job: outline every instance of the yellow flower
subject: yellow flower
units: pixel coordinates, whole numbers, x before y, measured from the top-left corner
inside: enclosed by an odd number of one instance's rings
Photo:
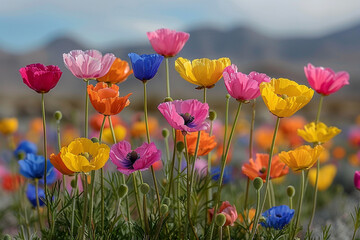
[[[17,131],[18,127],[18,120],[15,118],[4,118],[0,120],[0,132],[4,135],[9,135]]]
[[[60,152],[61,152],[61,158],[66,167],[70,170],[74,172],[89,172],[92,170],[96,170],[102,168],[105,164],[109,158],[110,148],[105,144],[94,143],[90,140],[86,138],[78,138],[73,141],[66,147],[63,147]]]
[[[118,125],[114,127],[114,131],[116,139],[116,142],[120,142],[120,141],[124,140],[124,139],[126,135],[127,131],[125,127],[121,125]],[[114,144],[113,138],[112,136],[111,129],[109,128],[105,128],[103,132],[102,140],[107,143]]]
[[[302,170],[311,168],[316,162],[324,148],[320,145],[315,146],[317,147],[312,148],[308,145],[304,145],[299,147],[294,150],[286,152],[282,152],[277,156],[279,156],[281,161],[282,161],[294,171]]]
[[[298,129],[297,131],[298,135],[304,139],[306,141],[312,143],[324,143],[330,140],[341,132],[341,130],[336,127],[327,127],[324,123],[320,122],[317,125],[314,121],[304,126],[304,129]]]
[[[282,78],[277,79],[272,79],[270,83],[264,82],[260,84],[260,89],[261,95],[266,105],[271,113],[279,117],[289,117],[291,116],[304,106],[312,99],[314,92],[311,88],[309,88],[304,85],[300,85],[295,82],[288,79]]]
[[[207,58],[195,59],[191,62],[190,60],[179,57],[175,62],[175,68],[178,73],[187,81],[193,84],[200,86],[200,88],[207,87],[205,88],[210,88],[214,86],[216,82],[217,82],[221,79],[222,75],[224,69],[231,64],[230,58],[222,58],[215,60],[211,60]]]
[[[330,164],[320,168],[318,180],[318,190],[321,191],[328,189],[332,183],[336,175],[337,171],[336,165]],[[309,180],[312,186],[315,186],[316,176],[316,169],[314,168],[309,170]]]

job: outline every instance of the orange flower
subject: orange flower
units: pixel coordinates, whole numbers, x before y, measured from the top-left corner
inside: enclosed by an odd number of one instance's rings
[[[260,148],[264,150],[268,150],[270,149],[274,131],[274,129],[267,126],[259,126],[254,132],[254,138],[256,145]],[[276,140],[275,145],[278,146],[283,144],[284,138],[283,134],[280,130],[276,136]]]
[[[2,186],[3,190],[10,192],[16,191],[21,185],[24,181],[24,179],[21,175],[17,174],[7,174],[3,176],[2,182]]]
[[[346,150],[342,147],[340,146],[338,146],[334,148],[332,152],[333,157],[337,159],[337,160],[341,160],[341,159],[345,158],[346,154]]]
[[[221,160],[222,155],[223,151],[223,145],[221,144],[219,144],[214,154],[212,154],[211,159],[212,165],[218,165]],[[231,162],[232,158],[232,147],[230,146],[229,152],[226,160],[226,164],[229,164]]]
[[[255,218],[256,209],[252,208],[248,210],[246,210],[242,213],[244,214],[238,214],[239,221],[242,223],[244,223],[244,216],[246,219],[246,226],[247,226],[251,223],[250,227],[249,228],[251,231],[253,223],[252,223],[254,216]]]
[[[107,116],[111,115],[115,115],[122,111],[124,108],[130,104],[128,97],[133,93],[130,93],[123,97],[119,97],[119,87],[113,84],[110,88],[106,83],[100,82],[94,87],[93,85],[89,85],[87,90],[89,95],[90,100],[94,108],[100,113]]]
[[[56,156],[53,152],[50,156],[50,161],[56,169],[60,172],[65,175],[72,175],[74,172],[68,169],[63,162],[60,155],[62,154],[60,153],[59,152]]]
[[[253,180],[257,177],[261,177],[265,183],[266,178],[267,168],[269,160],[269,155],[267,154],[256,154],[256,157],[255,162],[253,159],[249,159],[249,163],[247,163],[243,164],[242,168],[242,172],[252,180]],[[287,174],[289,170],[289,169],[284,163],[280,161],[278,156],[273,156],[270,173],[270,179],[272,179],[280,177]]]
[[[287,140],[290,146],[295,147],[299,146],[303,144],[303,139],[297,134],[297,130],[302,128],[306,124],[306,120],[301,116],[293,116],[291,117],[282,119],[280,123],[279,129]]]
[[[207,132],[203,131],[201,131],[199,144],[197,156],[203,156],[208,154],[209,152],[215,148],[217,144],[215,140],[215,136],[210,136]],[[188,147],[188,151],[189,155],[193,156],[195,153],[196,146],[198,134],[198,132],[189,132],[186,136],[187,143]],[[180,130],[176,131],[176,141],[179,142],[179,141],[183,142],[184,140],[183,134],[179,131]]]
[[[129,65],[126,61],[119,59],[121,58],[116,58],[107,74],[106,75],[102,77],[97,79],[97,81],[102,82],[110,83],[115,84],[123,82],[127,79],[127,77],[133,73],[133,70],[130,69]]]
[[[95,113],[97,114],[92,115],[90,119],[90,126],[96,131],[100,131],[102,123],[104,116],[101,114]],[[114,127],[120,124],[123,125],[124,125],[123,122],[120,117],[115,115],[116,116],[112,116],[111,118],[113,126]],[[106,118],[106,120],[104,126],[105,129],[110,127],[109,122]]]
[[[137,120],[135,120],[131,128],[131,136],[135,138],[143,136],[146,136],[146,128],[145,121]],[[148,123],[149,131],[150,135],[153,135],[158,128],[158,122],[155,118],[151,117],[148,117]]]

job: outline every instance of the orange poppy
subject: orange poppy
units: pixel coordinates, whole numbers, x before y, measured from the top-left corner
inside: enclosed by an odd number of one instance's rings
[[[262,178],[265,183],[266,178],[267,168],[269,160],[269,155],[267,154],[256,154],[256,157],[255,162],[253,159],[249,159],[249,163],[244,163],[242,167],[242,172],[252,180],[253,180],[257,177],[258,177]],[[286,163],[281,162],[278,156],[273,156],[271,166],[270,175],[270,179],[272,179],[280,177],[287,174],[289,170],[289,168],[284,164]]]
[[[50,161],[55,168],[60,172],[65,175],[72,175],[74,172],[68,169],[63,162],[60,155],[62,154],[60,153],[59,152],[56,156],[53,152],[50,156]]]
[[[89,95],[90,100],[94,108],[100,113],[107,116],[111,115],[115,115],[121,112],[124,108],[130,104],[128,97],[133,93],[129,93],[129,94],[123,97],[119,97],[119,87],[116,85],[112,85],[110,88],[106,83],[100,82],[94,87],[93,85],[89,85],[87,90]]]
[[[252,208],[248,210],[245,210],[242,215],[240,212],[238,215],[239,220],[241,223],[245,223],[244,220],[244,216],[246,219],[246,226],[250,224],[249,230],[250,229],[251,231],[253,223],[252,222],[254,218],[256,213],[256,209]]]
[[[270,149],[272,141],[274,130],[274,129],[267,126],[259,126],[254,132],[254,141],[257,146],[262,149],[267,151],[268,150]],[[277,146],[282,145],[284,141],[284,137],[282,132],[280,130],[277,134],[275,144]]]
[[[205,132],[206,131],[201,131],[199,144],[197,156],[202,156],[206,155],[217,146],[217,144],[215,140],[215,136],[210,136],[209,133]],[[188,154],[192,156],[195,154],[196,145],[198,136],[198,132],[189,132],[186,136],[187,143],[188,147]],[[179,142],[179,141],[183,142],[184,140],[183,134],[182,134],[180,130],[176,131],[176,141]]]
[[[2,182],[2,186],[3,190],[10,192],[16,191],[21,185],[24,181],[24,179],[21,175],[17,174],[7,174],[3,176]]]
[[[135,138],[139,137],[146,136],[146,128],[145,121],[141,120],[136,116],[131,128],[130,132],[131,136]],[[154,135],[156,130],[158,130],[158,121],[154,118],[149,116],[148,119],[148,123],[149,131],[150,135]]]
[[[126,61],[119,59],[121,58],[116,58],[107,74],[102,77],[97,79],[97,81],[102,82],[110,83],[115,84],[123,82],[127,79],[127,77],[133,73],[133,70],[130,69],[129,65]]]
[[[92,115],[90,119],[90,126],[96,131],[100,131],[104,116],[101,114],[95,113],[97,114]],[[123,125],[123,122],[120,117],[115,115],[116,116],[112,116],[111,119],[113,126],[114,127],[120,124]],[[110,127],[109,122],[106,118],[104,126],[105,129]]]
[[[290,146],[295,147],[299,146],[303,144],[303,139],[297,134],[297,130],[302,128],[306,124],[306,120],[301,116],[293,116],[291,117],[282,119],[279,126],[279,129],[287,140]]]

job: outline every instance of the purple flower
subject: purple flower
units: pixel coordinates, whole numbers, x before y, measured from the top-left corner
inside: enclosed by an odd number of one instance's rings
[[[161,159],[161,151],[157,149],[154,143],[144,143],[139,147],[134,150],[132,150],[129,142],[125,141],[122,141],[116,144],[111,147],[110,154],[110,158],[113,163],[117,166],[117,170],[124,174],[128,175],[138,170],[142,171],[146,170],[154,163]]]
[[[360,171],[355,171],[354,178],[354,185],[359,191],[360,189]]]
[[[236,71],[238,70],[236,65],[232,64],[232,65],[225,68],[223,74],[224,82],[228,92],[231,96],[237,100],[242,101],[246,101],[251,100],[256,98],[260,95],[259,84],[263,82],[270,82],[270,78],[266,74],[254,72],[254,71],[247,75]]]
[[[179,130],[183,132],[194,132],[202,130],[207,130],[209,126],[209,123],[205,121],[208,116],[209,111],[209,107],[207,103],[203,103],[195,99],[191,99],[187,100],[176,100],[171,102],[167,102],[161,103],[158,107],[159,111],[160,111],[167,121],[174,129]]]

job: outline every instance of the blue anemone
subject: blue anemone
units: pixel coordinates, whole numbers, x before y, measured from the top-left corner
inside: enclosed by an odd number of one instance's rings
[[[295,213],[294,209],[290,209],[287,205],[283,205],[279,206],[276,206],[269,209],[261,215],[265,218],[265,222],[261,222],[260,224],[265,227],[268,228],[273,228],[279,230],[283,229],[287,224],[289,224]]]

